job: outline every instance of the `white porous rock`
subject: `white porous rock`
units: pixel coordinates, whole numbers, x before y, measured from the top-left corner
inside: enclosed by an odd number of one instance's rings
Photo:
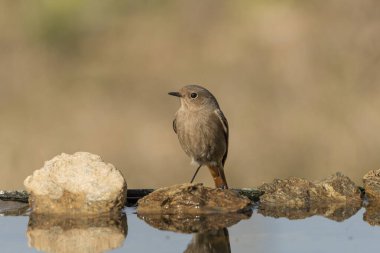
[[[42,168],[36,171],[30,176],[25,179],[24,186],[30,195],[29,199],[29,203],[34,213],[65,213],[96,214],[116,211],[120,211],[124,206],[126,196],[127,186],[125,180],[120,172],[111,164],[107,164],[102,161],[100,156],[85,152],[78,152],[71,155],[63,153],[46,162]]]

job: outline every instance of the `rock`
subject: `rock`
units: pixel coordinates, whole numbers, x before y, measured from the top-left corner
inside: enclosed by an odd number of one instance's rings
[[[235,224],[243,219],[247,219],[252,215],[251,202],[247,197],[240,195],[237,191],[211,188],[203,186],[203,184],[189,184],[187,183],[159,189],[139,200],[137,209],[138,217],[150,225],[161,230],[166,230],[185,233],[195,233],[218,230]]]
[[[146,196],[138,201],[138,206],[137,210],[138,214],[189,214],[197,215],[201,214],[220,213],[228,213],[249,211],[250,209],[251,202],[247,197],[239,195],[238,193],[232,190],[225,190],[206,187],[199,183],[195,184],[186,183],[184,184],[176,185],[159,189]]]
[[[241,195],[245,196],[250,199],[250,200],[254,202],[258,202],[260,200],[260,196],[264,194],[264,192],[254,188],[242,188],[240,189],[233,189],[233,190],[238,192]],[[1,194],[0,196],[1,198]]]
[[[364,187],[366,196],[368,197],[369,201],[374,201],[379,202],[380,200],[380,169],[376,170],[372,170],[365,174],[363,178]]]
[[[258,189],[265,192],[260,198],[260,205],[280,205],[284,207],[299,208],[308,208],[312,205],[320,204],[333,203],[361,202],[361,193],[358,187],[347,177],[340,173],[337,173],[324,180],[316,182],[311,182],[307,180],[298,178],[293,178],[282,180],[276,179],[270,184],[264,184]]]
[[[351,179],[339,172],[337,172],[325,180],[319,181],[314,182],[315,186],[314,188],[310,189],[310,200],[314,202],[322,202],[320,201],[329,202],[339,203],[354,202],[361,202],[361,192],[358,187]]]
[[[29,202],[33,212],[38,213],[71,214],[95,214],[113,212],[119,212],[124,206],[127,187],[126,183],[121,173],[111,164],[104,163],[98,155],[82,152],[78,152],[72,155],[62,154],[57,156],[49,161],[45,162],[44,167],[36,171],[30,176],[25,179],[24,184],[27,190],[30,195]]]
[[[103,252],[123,246],[128,230],[127,223],[125,214],[120,213],[113,215],[87,216],[85,215],[81,216],[49,215],[32,213],[30,217],[27,232],[28,243],[30,247],[33,247],[39,251],[48,252],[66,253],[73,252]]]
[[[309,189],[315,186],[312,183],[304,179],[298,178],[291,178],[283,180],[279,179],[275,179],[270,185],[266,183],[258,188],[265,193],[260,197],[260,204],[274,204],[283,206],[300,207],[304,207],[309,200]]]
[[[19,202],[28,203],[28,198],[29,196],[27,192],[23,190],[24,191],[17,191],[19,190],[11,191],[0,190],[0,200],[9,201],[15,201]]]
[[[241,220],[250,218],[252,214],[252,210],[250,208],[250,212],[238,213],[232,213],[210,214],[203,215],[185,214],[138,214],[138,217],[143,220],[152,227],[162,230],[184,233],[196,233],[217,230],[225,228],[233,225],[237,223]]]

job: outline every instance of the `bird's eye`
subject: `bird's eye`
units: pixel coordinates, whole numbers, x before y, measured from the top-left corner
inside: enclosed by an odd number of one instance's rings
[[[194,99],[199,95],[196,93],[191,93],[190,96],[190,97]]]

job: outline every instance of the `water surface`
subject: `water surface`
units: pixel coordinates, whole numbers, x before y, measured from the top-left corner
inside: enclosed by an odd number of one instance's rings
[[[257,209],[253,210],[252,216],[248,219],[242,220],[229,228],[190,234],[159,230],[149,225],[135,214],[135,208],[126,208],[126,218],[128,226],[127,230],[121,230],[119,238],[121,244],[110,252],[153,252],[157,253],[184,252],[226,252],[230,250],[235,253],[242,252],[292,252],[357,252],[365,250],[378,251],[378,241],[380,237],[380,227],[371,225],[362,219],[366,210],[362,208],[357,213],[343,221],[339,222],[320,216],[314,216],[302,219],[290,220],[286,217],[280,218],[266,217],[259,213]],[[29,216],[2,216],[0,220],[0,234],[1,252],[41,252],[30,246],[31,242],[27,235],[31,228]],[[109,238],[112,230],[114,233],[120,225],[112,223],[108,223],[113,230],[104,225],[96,225],[99,230],[95,230],[91,226],[84,234],[81,226],[66,233],[71,234],[88,235],[87,242],[91,242],[94,238],[101,244],[101,240],[106,240],[102,247],[115,247]],[[58,249],[54,252],[86,252],[83,245],[88,246],[83,240],[78,240],[76,247]],[[55,240],[39,240],[39,246],[47,249],[53,245],[41,245],[41,242],[47,244],[54,244],[63,239],[58,236]],[[51,234],[59,228],[54,227],[49,233]],[[94,249],[86,249],[90,252],[94,252]],[[46,229],[47,223],[41,226]]]

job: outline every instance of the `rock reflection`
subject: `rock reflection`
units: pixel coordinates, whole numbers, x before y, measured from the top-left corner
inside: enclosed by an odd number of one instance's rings
[[[185,252],[188,253],[192,252],[227,253],[231,252],[229,237],[227,227],[231,226],[237,223],[241,220],[250,218],[252,214],[252,209],[248,212],[242,213],[212,214],[204,215],[188,215],[183,214],[169,215],[160,214],[138,215],[139,218],[142,219],[151,226],[161,230],[166,230],[181,233],[195,233]]]
[[[231,226],[237,223],[241,220],[250,218],[252,214],[252,210],[248,211],[250,212],[240,213],[214,214],[202,215],[178,214],[173,214],[169,215],[165,214],[146,214],[142,215],[138,214],[138,217],[143,220],[151,226],[161,230],[166,230],[175,232],[186,233],[195,233],[221,229],[227,227]]]
[[[122,246],[128,231],[126,216],[123,214],[112,216],[71,217],[63,216],[55,216],[36,214],[31,213],[29,220],[27,234],[29,246],[34,248],[40,251],[65,253],[74,252],[104,252]]]
[[[361,202],[356,202],[352,203],[347,203],[331,204],[331,203],[323,205],[313,205],[302,207],[293,208],[274,205],[261,205],[257,211],[264,216],[274,217],[276,218],[285,217],[291,220],[302,219],[316,215],[322,216],[332,220],[340,222],[349,218],[354,215],[360,210],[361,206]]]
[[[6,201],[0,200],[0,216],[12,216],[25,215],[27,214],[29,210],[29,206],[27,203],[23,203],[15,201]]]
[[[366,211],[363,216],[363,220],[373,226],[379,226],[380,224],[380,203],[370,203],[369,205],[365,207],[366,209]]]

